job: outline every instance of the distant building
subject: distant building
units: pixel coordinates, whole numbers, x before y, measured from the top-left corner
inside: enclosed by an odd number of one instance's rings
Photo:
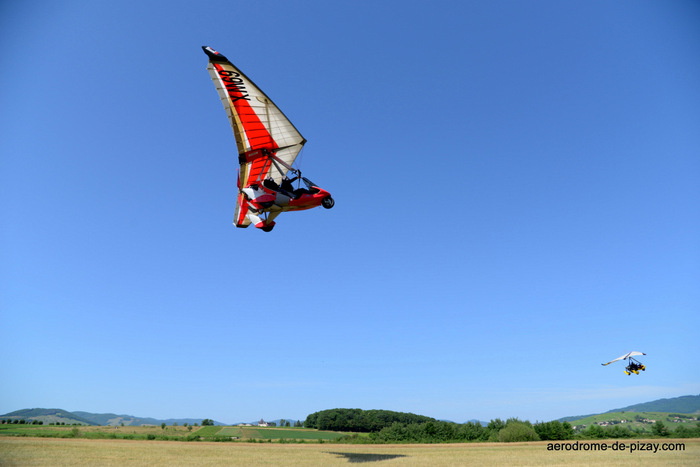
[[[258,422],[257,426],[262,427],[267,427],[270,425],[262,419]]]

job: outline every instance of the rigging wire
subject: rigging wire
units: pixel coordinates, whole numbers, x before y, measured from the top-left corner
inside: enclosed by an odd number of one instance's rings
[[[299,179],[297,180],[297,184],[298,184],[297,188],[301,188],[301,168],[303,160],[305,145],[302,145],[301,149],[298,154],[295,161],[297,168]]]

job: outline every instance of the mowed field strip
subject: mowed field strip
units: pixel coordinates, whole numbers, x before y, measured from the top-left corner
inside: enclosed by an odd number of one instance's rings
[[[0,441],[0,465],[69,465],[76,466],[99,465],[151,465],[155,466],[186,465],[283,465],[326,466],[365,463],[387,466],[446,466],[467,465],[490,466],[513,465],[525,466],[546,465],[604,465],[608,466],[667,465],[700,466],[700,439],[672,439],[624,440],[628,443],[682,443],[685,450],[649,452],[611,451],[547,451],[547,442],[515,443],[483,443],[415,445],[354,445],[329,443],[317,444],[244,443],[110,440],[40,438],[18,438],[2,437]],[[611,444],[617,440],[599,441]]]

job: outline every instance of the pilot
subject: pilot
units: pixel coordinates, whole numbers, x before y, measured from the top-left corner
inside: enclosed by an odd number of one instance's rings
[[[294,190],[293,183],[295,181],[299,178],[299,176],[289,179],[287,175],[281,182],[281,190],[285,192],[291,197],[296,198],[298,197]]]
[[[263,181],[263,185],[267,188],[275,191],[279,191],[280,189],[279,185],[277,185],[272,178],[268,178]]]

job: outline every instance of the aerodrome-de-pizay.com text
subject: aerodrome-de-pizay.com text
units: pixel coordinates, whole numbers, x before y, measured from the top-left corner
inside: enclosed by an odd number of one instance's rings
[[[582,452],[599,451],[609,451],[646,452],[651,452],[655,453],[665,451],[685,451],[685,443],[665,443],[643,442],[640,441],[627,443],[618,441],[612,443],[600,442],[582,442],[577,441],[573,442],[560,442],[547,444],[547,451],[578,451]]]

